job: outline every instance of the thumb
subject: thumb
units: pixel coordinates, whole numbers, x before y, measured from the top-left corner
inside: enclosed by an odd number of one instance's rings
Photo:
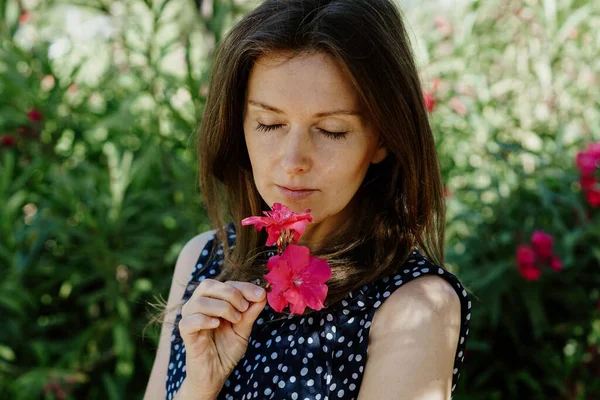
[[[242,319],[233,326],[236,333],[246,339],[248,339],[251,333],[253,325],[256,319],[261,312],[264,308],[267,302],[266,296],[265,299],[259,302],[251,303],[250,307],[244,312],[242,314]]]

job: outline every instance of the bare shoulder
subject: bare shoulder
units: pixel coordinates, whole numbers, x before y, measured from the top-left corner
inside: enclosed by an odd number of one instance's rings
[[[185,285],[186,286],[196,262],[202,250],[210,239],[214,237],[216,230],[211,230],[199,234],[190,239],[183,247],[178,256],[174,272],[173,281]],[[180,297],[183,296],[183,290]]]
[[[359,400],[375,398],[399,399],[450,399],[453,373],[453,365],[459,337],[461,321],[461,304],[459,296],[449,282],[436,275],[425,275],[414,279],[398,287],[375,312],[369,334],[368,355],[363,379],[359,393]]]
[[[375,313],[370,334],[376,336],[380,330],[390,332],[390,324],[405,324],[410,321],[414,322],[427,316],[430,325],[459,325],[461,320],[461,304],[459,296],[449,282],[441,277],[433,275],[427,275],[412,280],[399,287],[379,308]],[[438,316],[444,318],[434,318]]]

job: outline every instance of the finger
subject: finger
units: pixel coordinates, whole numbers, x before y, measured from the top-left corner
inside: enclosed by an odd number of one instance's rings
[[[182,317],[183,317],[195,314],[204,314],[210,316],[223,318],[233,323],[239,322],[242,317],[241,313],[232,306],[228,301],[206,297],[202,297],[195,299],[190,299],[184,306],[185,309],[182,308]]]
[[[206,279],[197,287],[192,296],[192,298],[206,297],[223,300],[227,301],[240,311],[243,312],[248,309],[249,303],[244,297],[244,295],[235,287],[226,283],[210,279]]]
[[[197,332],[204,330],[214,329],[220,325],[220,319],[208,316],[208,315],[198,313],[184,317],[180,320],[178,325],[182,339]]]
[[[248,301],[255,302],[259,302],[265,299],[266,293],[264,289],[256,285],[249,282],[227,281],[226,283],[238,289],[241,293]]]
[[[236,333],[247,340],[252,332],[252,328],[256,319],[264,308],[267,302],[266,298],[259,302],[253,303],[245,313],[244,311],[241,321],[233,325],[232,326]]]

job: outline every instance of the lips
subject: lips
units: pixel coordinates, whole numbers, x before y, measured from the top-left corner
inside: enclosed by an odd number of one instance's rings
[[[277,185],[280,186],[282,188],[293,191],[312,191],[317,189],[315,189],[299,187],[285,186]]]
[[[301,188],[297,187],[294,189],[287,187],[277,185],[280,194],[288,199],[293,201],[307,199],[319,190],[316,189],[311,189]]]

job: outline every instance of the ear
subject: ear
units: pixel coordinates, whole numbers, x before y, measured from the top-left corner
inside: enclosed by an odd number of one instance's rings
[[[373,155],[371,162],[374,164],[380,163],[382,161],[387,157],[388,153],[388,150],[383,144],[381,140],[378,147],[376,150]]]

